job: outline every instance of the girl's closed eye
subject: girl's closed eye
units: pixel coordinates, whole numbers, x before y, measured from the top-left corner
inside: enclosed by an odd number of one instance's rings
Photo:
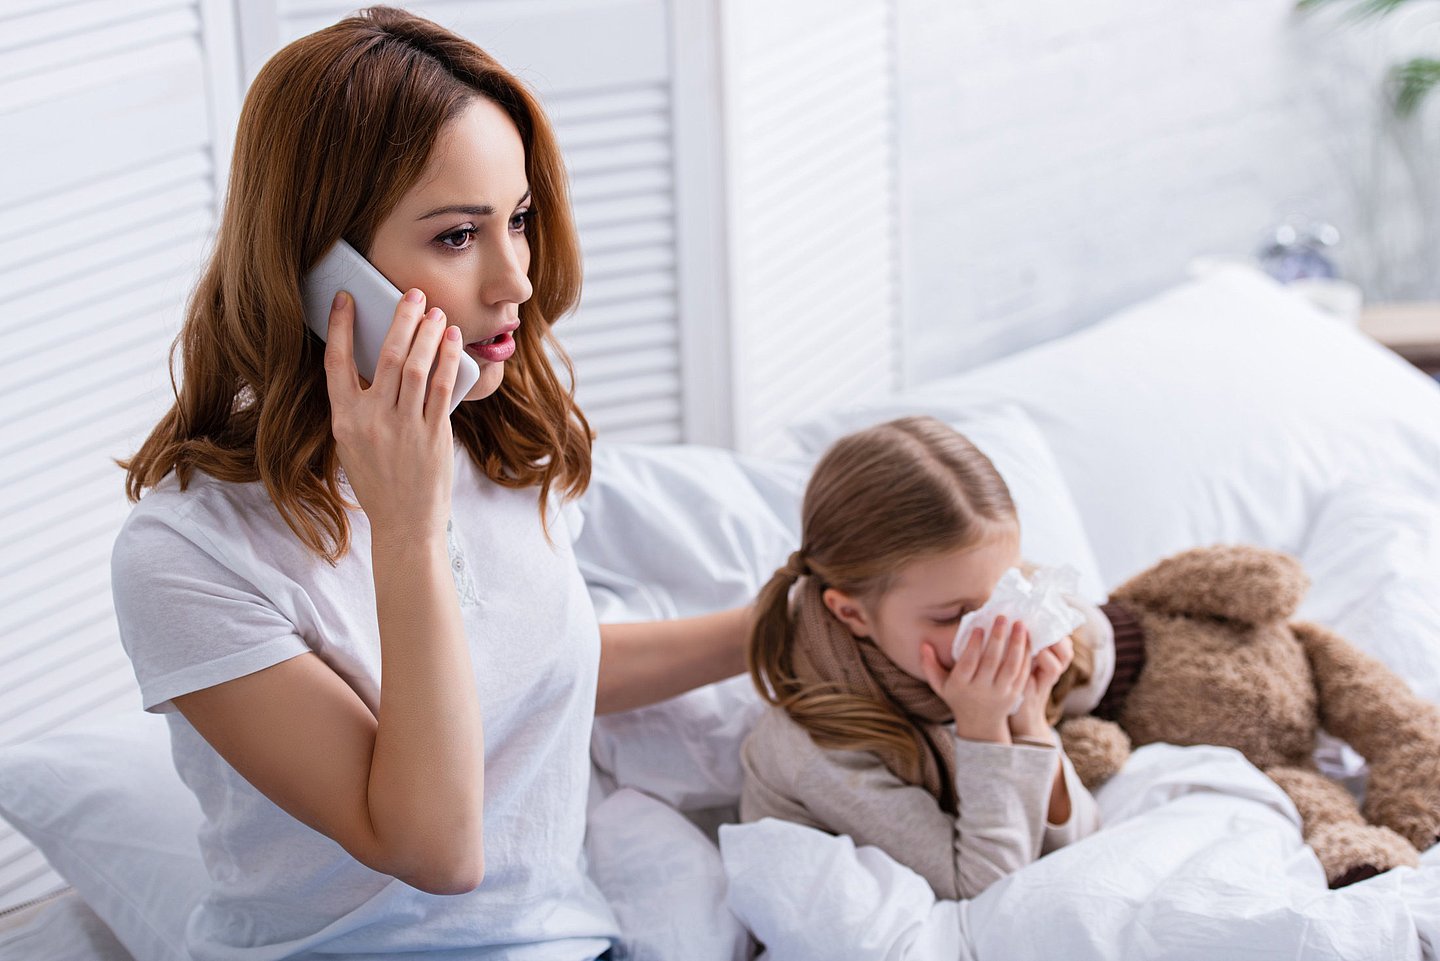
[[[931,618],[938,625],[944,625],[957,624],[970,609],[969,607],[962,607],[951,616]]]

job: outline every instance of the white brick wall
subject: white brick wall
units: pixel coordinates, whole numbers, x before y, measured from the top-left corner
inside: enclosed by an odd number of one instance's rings
[[[963,369],[1088,324],[1181,278],[1193,254],[1252,254],[1267,224],[1293,210],[1328,219],[1342,229],[1341,268],[1375,299],[1440,295],[1440,265],[1435,264],[1440,102],[1428,105],[1429,143],[1401,155],[1376,91],[1383,66],[1413,49],[1440,54],[1440,4],[1417,4],[1415,11],[1361,26],[1342,21],[1339,11],[1302,16],[1292,13],[1293,0],[1082,0],[898,0],[899,159],[903,376],[909,382]],[[1413,180],[1402,161],[1419,156]]]

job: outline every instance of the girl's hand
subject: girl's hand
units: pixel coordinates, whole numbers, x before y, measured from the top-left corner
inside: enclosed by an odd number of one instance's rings
[[[392,324],[381,347],[373,385],[363,380],[354,364],[354,300],[346,292],[336,296],[329,319],[325,356],[325,367],[338,455],[352,489],[370,521],[373,547],[444,535],[450,514],[454,448],[448,412],[462,347],[458,328],[448,328],[439,307],[426,311],[424,293],[411,288],[397,306]],[[438,365],[426,391],[427,378],[438,354]]]
[[[1049,739],[1051,726],[1046,715],[1050,695],[1057,680],[1073,659],[1073,642],[1068,636],[1036,654],[1024,684],[1020,709],[1009,719],[1010,734]]]
[[[952,668],[947,671],[940,662],[935,648],[927,643],[922,646],[922,665],[928,684],[950,707],[954,716],[957,735],[966,739],[1010,743],[1007,716],[1025,686],[1029,656],[1029,635],[1023,623],[1008,624],[1002,615],[996,618],[987,637],[982,628],[974,629]]]

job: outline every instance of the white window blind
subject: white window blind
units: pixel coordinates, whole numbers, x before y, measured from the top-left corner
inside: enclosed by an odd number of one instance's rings
[[[194,0],[136,0],[130,3],[10,3],[0,17],[0,311],[0,540],[0,745],[26,740],[75,720],[138,705],[138,693],[115,628],[109,582],[109,549],[129,506],[123,494],[123,473],[110,459],[131,454],[171,400],[164,359],[214,219],[217,151],[228,153],[212,133],[217,105],[233,98],[234,59],[224,39],[217,54],[206,50],[229,30],[220,6]],[[63,885],[39,854],[6,825],[0,825],[0,907],[35,897]]]

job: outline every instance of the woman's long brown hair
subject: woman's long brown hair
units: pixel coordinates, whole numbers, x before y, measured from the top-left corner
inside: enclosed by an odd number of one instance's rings
[[[365,254],[379,225],[421,174],[442,128],[477,97],[487,97],[504,109],[520,131],[536,216],[529,229],[532,298],[521,306],[517,350],[496,393],[482,402],[462,403],[450,417],[454,435],[489,479],[509,487],[539,486],[542,523],[552,485],[575,497],[590,481],[592,431],[574,400],[573,367],[550,328],[579,301],[581,264],[564,166],[549,122],[534,94],[475,44],[421,17],[378,5],[295,41],[274,54],[255,78],[241,110],[225,205],[210,258],[189,300],[182,328],[171,348],[170,369],[175,402],[131,459],[115,461],[126,470],[126,494],[132,502],[174,470],[184,490],[196,469],[231,483],[261,481],[289,527],[306,545],[333,565],[349,548],[348,504],[341,497],[321,341],[304,324],[300,278],[341,237]],[[175,349],[183,358],[183,383],[175,388]],[[566,367],[564,383],[547,358],[547,349]]]
[[[809,577],[872,604],[890,587],[899,569],[916,560],[976,546],[999,525],[1019,525],[1010,491],[991,461],[963,435],[933,417],[915,415],[881,424],[842,437],[819,460],[808,483],[802,507],[802,545],[797,553]],[[763,587],[756,602],[748,655],[751,678],[763,698],[785,710],[821,747],[898,753],[906,766],[918,767],[926,747],[921,731],[892,705],[798,679],[791,651],[802,642],[791,615],[790,596],[800,572],[793,563],[779,569]],[[1052,690],[1047,712],[1051,724],[1059,720],[1061,703],[1068,691],[1091,676],[1094,654],[1077,634],[1073,661]]]

